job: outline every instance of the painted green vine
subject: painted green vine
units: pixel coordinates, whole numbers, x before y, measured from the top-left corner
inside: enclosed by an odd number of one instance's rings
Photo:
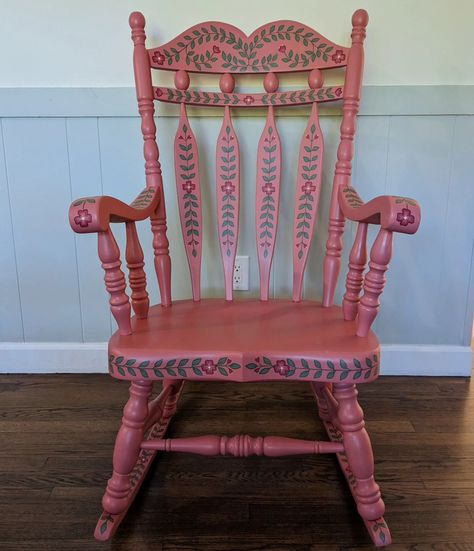
[[[273,126],[268,126],[268,134],[264,139],[264,145],[263,149],[266,154],[262,159],[263,163],[262,170],[262,179],[264,183],[261,190],[265,195],[263,198],[260,210],[260,214],[259,235],[260,245],[263,249],[263,257],[267,258],[271,249],[273,239],[274,223],[274,219],[276,208],[273,194],[276,190],[275,184],[277,177],[276,173],[277,169],[276,160],[277,141],[274,133]]]
[[[221,171],[220,178],[222,182],[221,188],[222,196],[221,218],[222,216],[221,229],[221,244],[225,249],[225,254],[230,257],[232,253],[232,248],[235,242],[235,233],[236,219],[235,221],[236,198],[237,156],[236,157],[235,146],[231,143],[234,139],[230,125],[226,125],[224,134],[222,137],[223,144],[221,147],[221,162],[220,169]]]
[[[358,208],[364,204],[364,203],[354,188],[350,187],[347,187],[343,189],[343,193],[346,200],[352,208]]]
[[[305,249],[307,248],[310,237],[311,222],[313,215],[313,208],[314,198],[313,194],[316,190],[316,185],[313,181],[317,178],[318,158],[318,154],[319,146],[315,144],[318,138],[316,125],[312,123],[309,133],[304,137],[309,140],[309,144],[304,146],[305,155],[303,157],[302,173],[301,176],[304,181],[301,187],[302,194],[299,198],[299,202],[297,218],[300,221],[297,223],[296,244],[298,251],[297,255],[299,260],[303,258]]]
[[[197,248],[199,244],[198,240],[200,235],[199,230],[198,210],[199,208],[198,197],[194,192],[196,188],[194,181],[196,177],[193,147],[193,137],[186,124],[182,124],[182,133],[177,138],[184,143],[179,143],[179,158],[182,162],[178,168],[182,171],[179,175],[182,187],[184,204],[183,203],[187,244],[190,247],[192,256],[196,257],[198,253]]]
[[[134,200],[131,205],[133,208],[142,209],[146,208],[152,201],[154,197],[155,191],[153,187],[148,187],[143,190]]]
[[[184,58],[186,65],[200,71],[204,68],[211,69],[218,60],[219,53],[222,61],[222,68],[235,72],[251,72],[270,71],[283,63],[289,68],[306,67],[320,58],[325,62],[329,62],[329,54],[333,51],[334,46],[323,42],[313,31],[291,24],[272,25],[264,28],[248,42],[237,36],[230,30],[212,24],[191,29],[189,33],[182,36],[175,46],[156,50],[152,53],[152,61],[157,65],[172,65]],[[296,53],[291,49],[287,51],[286,44],[281,44],[277,52],[260,57],[258,52],[265,44],[290,40],[300,43],[307,48],[304,52]],[[342,50],[337,50],[333,56],[335,63],[343,63],[345,56]],[[202,53],[196,53],[196,46],[200,46],[209,42],[209,47]],[[220,50],[223,46],[230,47],[232,51]]]

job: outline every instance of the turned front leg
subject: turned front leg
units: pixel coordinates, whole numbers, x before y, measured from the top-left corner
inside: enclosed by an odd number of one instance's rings
[[[355,384],[344,384],[334,383],[334,393],[338,406],[337,415],[340,429],[343,434],[343,443],[349,464],[357,482],[355,489],[356,500],[359,513],[365,520],[375,520],[384,515],[385,506],[381,498],[380,490],[374,479],[374,461],[371,443],[365,427],[363,411],[357,400],[358,393]]]
[[[113,473],[108,482],[106,491],[103,497],[102,503],[105,511],[112,514],[120,514],[128,507],[128,499],[131,489],[130,475],[137,461],[148,415],[148,401],[152,391],[153,383],[142,381],[132,382],[130,388],[130,397],[124,408],[122,424],[116,439],[113,458]]]

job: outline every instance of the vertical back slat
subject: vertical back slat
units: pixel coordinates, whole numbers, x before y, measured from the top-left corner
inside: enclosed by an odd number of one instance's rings
[[[218,137],[216,149],[216,178],[217,214],[219,241],[224,272],[226,300],[233,300],[233,272],[238,240],[240,193],[240,156],[239,145],[232,122],[229,105],[225,109],[223,123]]]
[[[185,105],[181,103],[179,124],[175,139],[174,150],[176,182],[179,212],[182,232],[191,277],[193,300],[200,301],[200,287],[202,244],[202,220],[199,163],[198,149],[195,137],[190,127]]]
[[[293,300],[297,302],[301,301],[303,277],[308,255],[312,241],[316,221],[321,187],[323,164],[324,145],[318,116],[317,103],[314,101],[309,120],[304,132],[300,145],[295,196],[295,206],[293,232]]]
[[[268,300],[269,290],[269,279],[277,230],[280,188],[281,164],[281,142],[275,123],[273,106],[269,106],[265,127],[259,141],[257,153],[256,215],[257,253],[258,257],[260,280],[260,300]]]

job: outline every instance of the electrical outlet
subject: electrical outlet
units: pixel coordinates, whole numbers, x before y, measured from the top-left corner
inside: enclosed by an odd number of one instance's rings
[[[233,290],[249,290],[249,256],[236,256],[234,265],[233,280]]]

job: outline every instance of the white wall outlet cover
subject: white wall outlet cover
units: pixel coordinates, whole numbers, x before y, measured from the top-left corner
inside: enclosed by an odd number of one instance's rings
[[[234,265],[233,282],[233,290],[249,290],[249,256],[236,256]]]

